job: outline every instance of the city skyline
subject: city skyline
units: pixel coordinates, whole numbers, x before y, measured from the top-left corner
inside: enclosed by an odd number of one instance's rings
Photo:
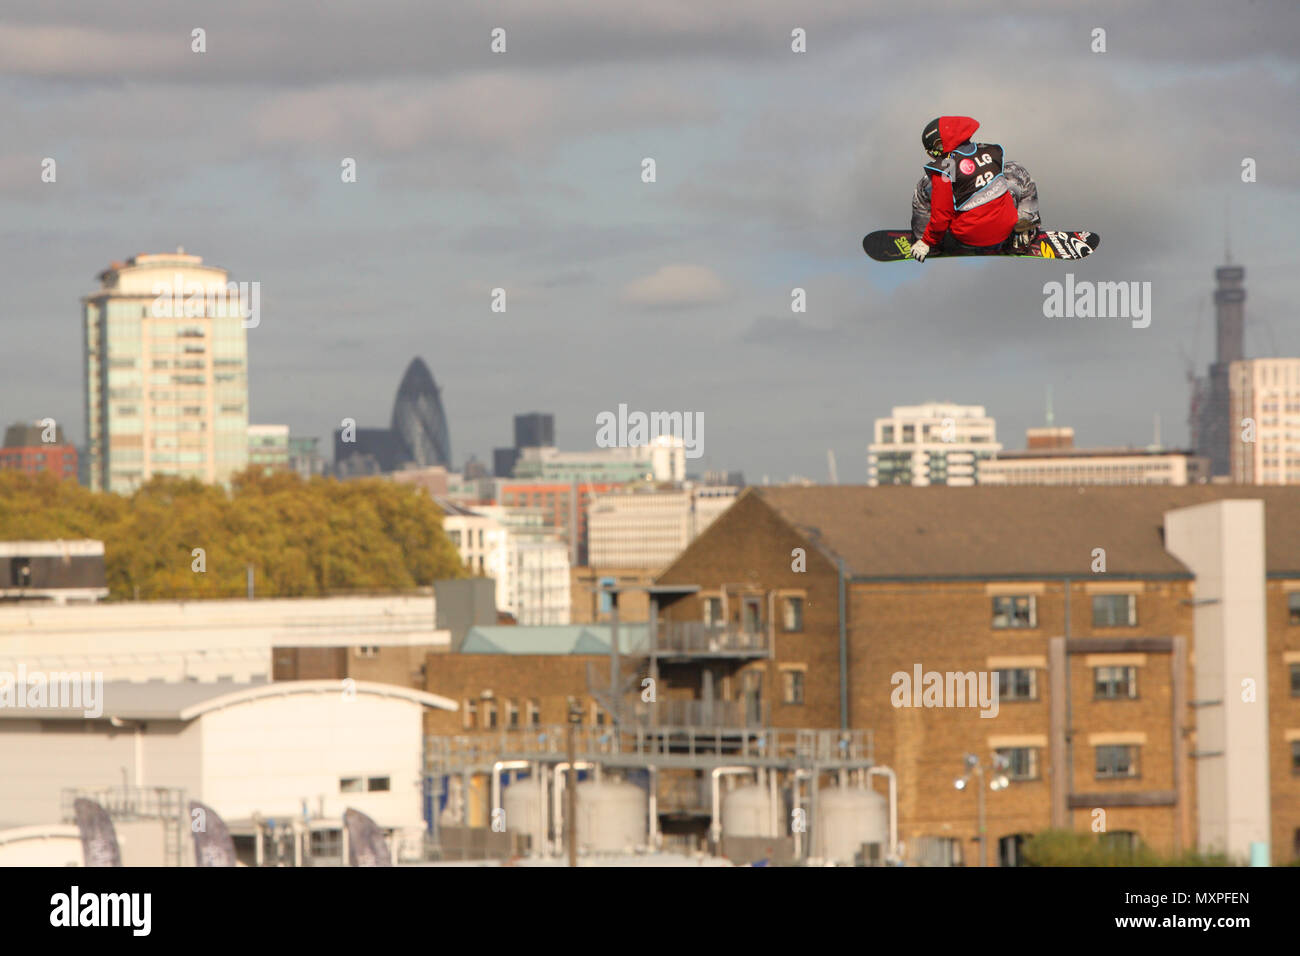
[[[417,392],[422,396],[428,391],[437,408],[431,408],[427,413],[433,415],[437,426],[431,426],[436,435],[431,432],[425,442],[432,440],[435,445],[446,445],[449,453],[449,435],[450,428],[440,402],[442,389],[433,382],[432,375],[420,356],[415,356],[408,362],[398,391],[398,395],[393,412],[396,417],[398,406],[415,402]],[[1138,449],[1160,447],[1172,449],[1180,448],[1194,450],[1190,427],[1187,441],[1181,445],[1166,443],[1160,440],[1162,421],[1159,413],[1154,413],[1152,423],[1154,440],[1146,443],[1136,442],[1111,446],[1097,445],[1093,447],[1105,447]],[[171,253],[142,253],[124,263],[115,260],[109,270],[101,275],[108,275],[115,269],[132,266],[139,256],[144,256],[143,263],[151,259],[169,260],[176,257]],[[529,413],[525,415],[514,414],[516,435],[518,433],[521,420],[542,417],[548,421],[549,435],[553,437],[556,433],[555,415],[551,413]],[[806,476],[791,470],[783,480],[779,474],[775,477],[765,473],[759,483],[766,483],[770,480],[779,483],[784,480],[806,480]],[[458,462],[453,459],[436,462],[446,466],[450,470],[459,470],[465,463],[477,458],[478,450],[467,453],[463,462]],[[871,444],[872,432],[868,428],[867,435],[867,449],[864,453],[867,457],[866,475],[861,483],[868,484],[873,483],[871,476],[871,454],[868,448]],[[1045,391],[1044,422],[1050,422],[1053,416],[1051,385]],[[921,405],[961,405],[949,399],[937,399],[932,395],[917,403]],[[182,258],[200,261],[202,257],[190,255],[182,255],[184,247],[178,247],[178,253]],[[89,451],[89,440],[74,446],[79,449]],[[1021,409],[1016,415],[1010,417],[1012,421],[1026,415]],[[251,404],[246,415],[251,423],[253,417]],[[58,428],[61,434],[65,433],[65,423],[59,423]],[[83,302],[104,293],[102,291],[91,296],[84,297]],[[335,445],[337,450],[339,429],[335,428]],[[361,431],[375,432],[380,430],[373,428],[360,428]],[[1225,271],[1225,266],[1216,268],[1216,274]],[[989,415],[990,420],[997,421],[998,415]],[[384,434],[396,434],[391,427]],[[850,478],[845,484],[859,483]],[[1212,299],[1218,294],[1217,290],[1210,293]],[[1015,450],[1012,446],[1004,446],[1008,451]],[[573,448],[568,451],[578,451],[586,449]],[[1230,267],[1239,271],[1239,265]],[[248,360],[248,364],[252,364],[251,355]],[[697,471],[692,471],[692,475],[698,475]],[[166,269],[173,266],[164,264]],[[418,401],[427,401],[422,397]],[[1026,427],[1033,428],[1034,423]],[[178,288],[176,295],[181,295]],[[227,271],[218,269],[219,273]],[[895,406],[892,411],[898,411]],[[610,413],[602,412],[604,416]],[[1195,372],[1195,368],[1188,371]],[[1230,254],[1227,260],[1231,261]],[[1029,420],[1033,422],[1032,415]],[[407,396],[403,401],[403,395]]]
[[[211,12],[212,53],[189,52],[190,23],[162,4],[141,3],[136,33],[90,5],[15,11],[5,26],[11,78],[0,90],[12,121],[11,145],[0,151],[3,254],[14,281],[0,336],[7,357],[0,406],[11,421],[54,417],[80,446],[86,440],[76,385],[76,304],[104,259],[184,246],[263,288],[263,322],[249,333],[252,418],[325,439],[343,420],[385,422],[392,369],[423,353],[439,378],[458,451],[487,461],[518,409],[544,406],[557,416],[560,447],[591,448],[598,415],[620,405],[702,412],[711,426],[699,468],[825,476],[827,448],[835,450],[842,480],[865,479],[869,421],[895,404],[936,399],[984,404],[1012,435],[1040,422],[1043,391],[1052,385],[1058,414],[1089,445],[1145,445],[1158,413],[1170,445],[1187,445],[1187,365],[1204,370],[1212,356],[1211,296],[1230,221],[1235,260],[1250,268],[1246,355],[1300,355],[1293,304],[1300,296],[1286,243],[1297,186],[1279,176],[1296,150],[1294,126],[1273,122],[1295,102],[1297,25],[1281,3],[1254,3],[1250,19],[1207,2],[1186,4],[1175,38],[1160,12],[1114,2],[1066,12],[1009,4],[1031,27],[996,18],[979,24],[943,57],[926,89],[961,89],[959,96],[914,95],[912,53],[951,7],[939,2],[884,16],[834,2],[806,11],[763,1],[722,22],[692,15],[688,6],[447,11],[441,34],[484,39],[450,46],[427,39],[410,10],[361,24],[310,4],[311,53],[254,7]],[[1153,324],[1044,318],[1042,283],[1064,278],[1064,264],[998,261],[872,267],[857,245],[868,228],[903,225],[922,158],[916,133],[937,112],[967,112],[1036,178],[1045,223],[1097,230],[1106,240],[1098,255],[1069,269],[1083,280],[1152,282]],[[1020,83],[986,75],[986,48],[999,42],[1044,65],[1031,102]],[[508,53],[488,49],[496,16],[509,28]],[[789,51],[791,26],[808,31],[808,53]],[[876,66],[875,96],[862,96],[863,62]],[[1091,30],[1105,23],[1109,52],[1091,51]],[[657,160],[657,182],[641,182],[643,158]],[[794,288],[806,290],[808,312],[790,312]],[[56,182],[40,181],[45,157],[58,161]],[[1168,188],[1165,167],[1177,155],[1179,189]],[[1243,159],[1257,162],[1257,182],[1241,181]],[[344,160],[356,160],[356,183],[340,181]],[[506,290],[506,312],[491,311],[495,288]],[[323,64],[348,61],[345,79]]]

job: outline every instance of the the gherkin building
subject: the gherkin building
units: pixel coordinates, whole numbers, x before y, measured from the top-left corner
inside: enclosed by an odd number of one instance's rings
[[[391,431],[407,460],[419,466],[451,466],[451,451],[449,431],[439,392],[432,375],[422,359],[417,357],[411,361],[400,383],[392,414]]]

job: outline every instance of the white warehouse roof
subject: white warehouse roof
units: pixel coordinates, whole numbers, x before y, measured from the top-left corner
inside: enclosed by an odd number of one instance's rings
[[[255,700],[298,695],[343,694],[345,685],[340,680],[312,680],[245,683],[230,681],[207,682],[113,681],[103,683],[102,714],[99,719],[190,721],[206,713]],[[457,703],[445,697],[404,687],[374,682],[350,681],[355,693],[402,699],[433,708],[451,711],[459,709]],[[0,707],[0,719],[85,720],[85,707],[18,707]]]

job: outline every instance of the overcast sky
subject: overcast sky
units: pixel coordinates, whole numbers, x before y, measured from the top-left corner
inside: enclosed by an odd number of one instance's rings
[[[0,237],[5,299],[0,315],[0,417],[5,422],[55,417],[78,443],[85,437],[80,303],[109,261],[180,246],[262,288],[262,325],[249,331],[251,422],[284,424],[325,444],[343,417],[382,427],[408,360],[422,355],[442,389],[456,463],[510,443],[513,413],[554,411],[561,448],[594,447],[597,414],[619,407],[703,413],[705,456],[691,467],[743,469],[749,481],[799,474],[826,480],[828,447],[836,451],[840,481],[864,481],[872,420],[898,405],[939,399],[987,406],[1006,448],[1022,448],[1024,428],[1042,423],[1046,388],[1052,385],[1057,423],[1075,426],[1079,444],[1148,444],[1158,414],[1166,445],[1187,442],[1187,365],[1211,360],[1213,268],[1224,260],[1225,209],[1231,203],[1232,257],[1247,267],[1247,355],[1300,356],[1299,192],[1300,8],[1293,0],[1033,3],[878,3],[857,0],[515,0],[500,2],[258,0],[4,3],[0,3]],[[865,231],[907,226],[924,124],[938,114],[970,115],[1037,179],[1045,224],[1101,233],[1100,251],[1083,263],[1007,260],[873,263],[860,252]],[[1151,282],[1153,321],[1045,319],[1043,284],[1069,272],[1079,280]],[[40,182],[42,158],[57,159],[57,183]],[[807,290],[807,313],[791,313],[792,288]],[[340,181],[343,158],[357,160],[358,183]],[[807,53],[790,52],[792,29],[807,30]],[[506,30],[507,53],[490,52],[492,28]],[[492,288],[506,288],[507,312],[490,311]],[[1244,157],[1256,159],[1258,182],[1241,182]],[[191,53],[192,29],[205,29],[207,53]],[[641,182],[643,158],[657,161],[657,183]],[[1106,53],[1091,51],[1096,27],[1105,29]]]

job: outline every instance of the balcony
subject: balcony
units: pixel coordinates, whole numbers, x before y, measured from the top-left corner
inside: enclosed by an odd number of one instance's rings
[[[769,727],[769,708],[767,702],[761,700],[739,701],[689,699],[663,699],[653,703],[640,701],[639,697],[634,697],[628,714],[630,727],[640,727],[745,730]]]
[[[657,624],[655,645],[650,655],[665,660],[731,659],[750,660],[771,657],[772,647],[765,631],[726,627],[714,627],[700,621],[661,621]]]

